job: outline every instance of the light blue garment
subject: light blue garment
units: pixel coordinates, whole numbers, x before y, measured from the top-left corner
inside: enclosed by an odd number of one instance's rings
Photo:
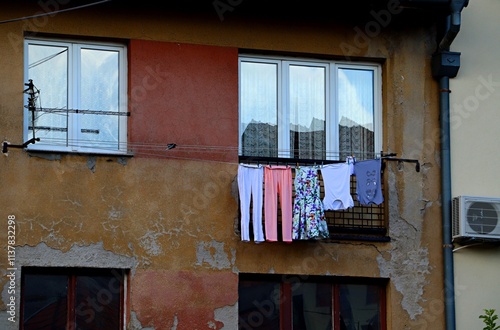
[[[357,198],[360,204],[365,205],[375,204],[377,205],[381,204],[384,200],[381,187],[381,159],[375,159],[371,160],[367,160],[356,162],[354,165],[354,173],[356,177],[356,188]]]

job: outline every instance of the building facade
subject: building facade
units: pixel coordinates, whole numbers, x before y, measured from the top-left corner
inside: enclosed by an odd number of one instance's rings
[[[74,1],[18,1],[2,5],[0,30],[1,86],[0,101],[2,145],[0,201],[5,230],[0,235],[5,256],[1,261],[2,310],[0,328],[40,329],[47,324],[73,328],[184,329],[297,329],[439,329],[445,327],[440,186],[438,87],[430,68],[438,37],[437,22],[443,19],[446,8],[401,6],[398,2],[364,2],[332,8],[322,2],[275,5],[229,1],[183,4],[177,1],[161,9],[148,1],[136,5],[107,1],[91,4]],[[239,176],[241,163],[255,169],[285,168],[296,178],[300,167],[316,168],[321,175],[325,166],[342,164],[353,155],[358,162],[380,160],[375,184],[383,185],[382,199],[371,205],[362,205],[356,193],[358,182],[350,175],[355,206],[344,210],[325,210],[328,236],[289,240],[291,218],[284,212],[290,200],[281,199],[274,213],[282,212],[271,225],[272,211],[261,223],[265,237],[258,243],[258,221],[241,221],[248,205],[242,205]],[[252,210],[251,216],[271,210],[262,205]],[[291,199],[296,202],[297,184]]]
[[[464,10],[462,28],[451,49],[461,53],[461,68],[459,74],[451,82],[451,115],[450,119],[452,170],[452,197],[460,196],[477,198],[495,207],[496,201],[500,196],[500,191],[497,179],[487,179],[488,173],[495,173],[495,164],[498,158],[498,147],[495,142],[497,135],[495,126],[499,120],[497,109],[498,99],[498,84],[500,73],[495,64],[497,50],[495,41],[498,37],[495,31],[487,22],[500,10],[498,3],[491,1],[474,1]],[[496,280],[499,275],[498,264],[500,256],[498,245],[499,234],[498,230],[497,209],[488,213],[486,209],[484,215],[493,215],[487,222],[491,222],[493,226],[481,232],[470,232],[471,239],[464,241],[456,238],[454,245],[454,268],[457,329],[468,329],[485,327],[479,316],[484,314],[484,309],[495,309],[497,316],[500,309],[498,297],[500,293]],[[466,212],[460,221],[465,224],[469,222]],[[480,169],[476,170],[474,164],[480,164]],[[474,203],[466,205],[470,211]],[[480,217],[477,222],[484,222]]]

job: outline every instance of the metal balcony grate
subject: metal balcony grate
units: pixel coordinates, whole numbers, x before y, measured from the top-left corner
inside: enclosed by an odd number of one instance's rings
[[[338,240],[342,239],[359,240],[389,241],[389,237],[386,236],[387,232],[387,224],[386,219],[385,202],[379,205],[372,205],[366,206],[359,203],[356,197],[356,178],[353,174],[351,177],[350,191],[354,201],[354,207],[345,210],[333,211],[329,210],[325,212],[325,217],[328,224],[330,235],[330,240]],[[324,197],[324,183],[321,174],[318,170],[320,186],[320,195],[322,200]],[[281,206],[278,199],[278,233],[280,236],[281,230]],[[382,171],[382,190],[384,194],[384,180]],[[295,188],[293,184],[292,198],[295,199]],[[263,209],[258,211],[262,213],[263,222],[265,221]],[[251,209],[250,219],[252,219],[252,212],[255,211]],[[293,179],[296,171],[292,170]],[[285,162],[277,164],[285,166]],[[250,232],[253,226],[250,222]],[[259,162],[263,164],[266,162]]]

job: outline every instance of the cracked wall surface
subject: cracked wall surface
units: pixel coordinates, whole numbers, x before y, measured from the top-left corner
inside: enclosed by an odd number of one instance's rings
[[[287,274],[302,277],[315,276],[387,279],[387,318],[391,329],[417,329],[430,319],[438,329],[444,322],[440,307],[443,303],[439,189],[439,158],[434,131],[438,126],[436,84],[431,77],[428,60],[433,50],[433,26],[425,22],[402,29],[389,27],[365,44],[355,44],[360,38],[353,26],[338,23],[299,21],[292,25],[284,18],[276,18],[272,25],[253,19],[218,21],[216,13],[166,12],[144,8],[142,13],[112,6],[58,15],[42,20],[0,25],[0,76],[10,78],[0,80],[0,135],[11,141],[21,141],[23,137],[23,61],[22,40],[24,34],[111,37],[128,44],[129,108],[128,134],[131,154],[126,156],[61,153],[40,153],[11,149],[8,156],[0,156],[0,220],[16,215],[16,246],[19,265],[68,267],[125,268],[130,270],[126,318],[129,329],[235,329],[238,321],[238,273]],[[383,74],[383,148],[400,156],[419,159],[423,166],[418,174],[412,164],[387,164],[385,179],[389,242],[347,240],[308,242],[254,244],[241,242],[238,233],[238,201],[236,176],[238,160],[238,54],[243,49],[344,59],[342,45],[355,46],[356,56],[381,63]],[[0,260],[0,286],[2,293],[0,328],[12,326],[6,319],[8,295],[5,258]],[[41,9],[34,3],[19,6],[11,3],[0,15],[7,17],[27,15]],[[1,246],[6,250],[6,234],[0,230]],[[19,269],[16,291],[19,300],[20,273]],[[176,143],[178,147],[167,150],[167,143]]]

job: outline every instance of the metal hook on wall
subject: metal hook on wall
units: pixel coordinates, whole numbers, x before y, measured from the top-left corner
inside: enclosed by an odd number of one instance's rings
[[[420,163],[418,159],[413,159],[401,158],[393,157],[396,156],[396,153],[392,153],[384,154],[384,152],[381,152],[381,159],[387,161],[396,161],[400,163],[403,162],[408,162],[417,164],[415,166],[415,168],[416,172],[420,172]]]

